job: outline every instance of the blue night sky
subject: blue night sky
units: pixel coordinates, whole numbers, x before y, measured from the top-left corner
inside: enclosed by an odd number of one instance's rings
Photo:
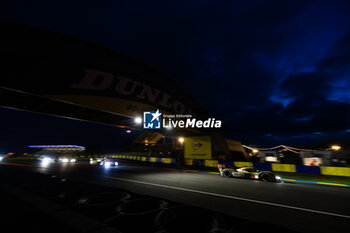
[[[14,1],[1,1],[0,18],[53,30],[98,43],[122,52],[151,65],[179,82],[201,102],[215,118],[223,120],[223,132],[225,136],[250,144],[261,146],[275,145],[280,143],[296,146],[309,146],[330,139],[349,139],[350,133],[350,1],[216,1],[212,0],[188,1],[68,1]],[[59,120],[71,130],[83,130],[92,134],[108,132],[103,142],[111,146],[114,142],[111,135],[120,133],[119,129],[111,129],[63,120]],[[26,118],[36,122],[38,131],[48,133],[46,128],[57,120],[42,116],[41,121],[27,113]],[[8,110],[2,110],[4,120],[18,114]],[[55,135],[50,142],[56,142],[60,135]],[[24,127],[32,123],[24,122]]]

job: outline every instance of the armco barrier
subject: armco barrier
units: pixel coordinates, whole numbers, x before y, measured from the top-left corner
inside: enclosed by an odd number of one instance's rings
[[[233,166],[237,167],[252,166],[258,168],[256,169],[284,172],[311,173],[309,174],[335,175],[333,176],[345,176],[350,177],[350,167],[342,167],[320,166],[322,167],[314,166],[309,166],[290,164],[268,163],[255,163],[243,161],[229,161],[207,160],[185,159],[185,165],[190,166],[196,166],[215,167],[219,164],[224,164]],[[172,158],[156,157],[140,156],[130,155],[95,155],[91,156],[85,156],[91,158],[105,157],[126,159],[135,160],[146,162],[158,163],[171,164],[176,164],[176,160]]]

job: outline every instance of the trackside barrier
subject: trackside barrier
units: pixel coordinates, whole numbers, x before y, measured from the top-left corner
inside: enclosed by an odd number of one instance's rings
[[[193,164],[193,159],[185,159],[185,165],[189,165],[192,166]]]
[[[194,166],[205,166],[205,162],[206,161],[202,160],[193,159],[192,164]]]
[[[160,158],[162,159],[162,163],[169,164],[171,164],[173,159],[169,158]]]
[[[272,165],[272,171],[291,172],[296,172],[296,165],[292,164],[282,164],[274,163],[270,165]]]
[[[331,175],[342,176],[346,176],[350,177],[350,168],[348,167],[335,167],[325,166],[321,166],[321,174],[324,175]]]
[[[263,170],[286,172],[306,173],[327,175],[342,176],[350,177],[350,167],[317,166],[309,166],[289,164],[269,163],[256,163],[241,161],[229,161],[207,160],[185,159],[185,165],[194,166],[217,167],[218,164],[224,164],[233,166],[237,167],[252,166],[258,169]],[[156,157],[150,157],[135,155],[117,155],[92,155],[84,156],[86,155],[73,156],[71,157],[76,159],[83,158],[99,158],[104,157],[126,159],[141,161],[146,162],[158,163],[171,164],[176,164],[176,160],[172,158]],[[29,156],[24,156],[20,157],[17,157],[17,159],[34,159],[37,157]]]
[[[264,170],[272,171],[272,167],[270,163],[253,163],[253,166],[257,168],[257,169]]]
[[[186,159],[184,161],[186,166],[196,166],[215,167],[219,164],[231,165],[237,167],[252,166],[258,168],[256,169],[274,171],[300,173],[320,174],[324,175],[345,176],[350,177],[350,167],[346,167],[316,166],[309,166],[290,164],[268,163],[255,163],[243,161],[228,161],[208,160]],[[176,160],[172,158],[156,157],[141,156],[133,155],[93,155],[91,156],[84,156],[87,158],[92,158],[105,157],[125,159],[135,160],[139,161],[155,163],[176,164]]]
[[[234,164],[234,166],[239,167],[252,167],[253,165],[253,163],[251,162],[243,162],[235,161]]]
[[[208,167],[217,167],[218,165],[218,161],[216,160],[205,160],[205,166]]]
[[[299,173],[304,173],[317,174],[321,174],[321,171],[319,166],[308,166],[300,165],[296,165],[296,172]]]

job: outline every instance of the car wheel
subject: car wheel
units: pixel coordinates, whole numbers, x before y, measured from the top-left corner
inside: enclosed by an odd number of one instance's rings
[[[230,170],[224,170],[223,172],[223,176],[227,178],[233,177],[232,176],[232,174]]]
[[[265,182],[274,182],[274,179],[270,174],[264,173],[260,175],[260,179]]]

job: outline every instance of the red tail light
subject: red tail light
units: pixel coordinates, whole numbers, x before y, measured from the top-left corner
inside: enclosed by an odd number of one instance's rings
[[[218,169],[222,168],[223,170],[225,168],[225,164],[218,164]]]

